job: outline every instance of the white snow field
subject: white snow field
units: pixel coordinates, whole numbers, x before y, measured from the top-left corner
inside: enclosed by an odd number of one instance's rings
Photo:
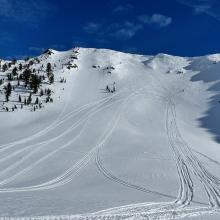
[[[150,56],[127,54],[110,50],[78,48],[78,59],[73,62],[79,67],[68,70],[64,65],[70,58],[76,49],[64,52],[55,51],[49,56],[40,55],[41,63],[50,62],[59,66],[55,73],[55,80],[64,76],[67,80],[66,84],[55,83],[52,87],[54,92],[54,102],[35,112],[27,108],[13,112],[0,112],[0,216],[4,219],[75,219],[150,219],[187,219],[220,220],[220,214],[220,87],[220,55],[215,55],[192,58],[185,58],[161,54]],[[112,89],[115,84],[116,92],[108,93],[105,89],[107,85]]]

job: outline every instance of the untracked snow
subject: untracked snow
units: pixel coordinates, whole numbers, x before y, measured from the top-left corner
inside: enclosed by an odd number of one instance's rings
[[[40,65],[49,62],[56,64],[54,84],[49,86],[54,91],[53,98],[54,102],[35,112],[28,108],[20,109],[13,112],[0,112],[0,217],[9,217],[31,219],[168,219],[220,219],[220,94],[220,54],[191,58],[186,58],[160,54],[153,56],[136,55],[101,49],[76,48],[65,52],[54,51],[51,55],[40,55]],[[77,50],[77,57],[74,61],[78,68],[67,69],[66,65]],[[68,83],[62,84],[55,81],[61,77],[65,77]],[[106,91],[107,84],[111,91],[115,87],[115,92]]]

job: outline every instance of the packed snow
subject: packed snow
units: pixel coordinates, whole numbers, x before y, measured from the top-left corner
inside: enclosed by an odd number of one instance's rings
[[[20,93],[22,100],[31,92],[26,90],[13,89],[9,102],[5,102],[4,89],[7,79],[1,87],[0,99],[1,103],[0,122],[0,216],[4,219],[12,218],[17,219],[101,219],[194,219],[215,220],[220,219],[220,109],[220,54],[190,58],[159,54],[155,56],[128,54],[110,50],[86,48],[76,48],[61,53],[53,50],[38,57],[38,62],[33,64],[31,68],[41,69],[40,75],[48,62],[52,63],[55,78],[54,83],[42,82],[41,89],[51,88],[53,101],[47,104],[44,97],[36,93],[33,97],[39,97],[43,107],[33,111],[34,104],[20,108],[21,102],[16,110],[10,111],[11,106],[16,105]],[[0,79],[5,77],[6,73],[0,72]],[[17,61],[17,65],[21,63],[25,64],[25,61]],[[61,79],[65,79],[66,83],[60,83]],[[12,84],[18,84],[15,79]]]

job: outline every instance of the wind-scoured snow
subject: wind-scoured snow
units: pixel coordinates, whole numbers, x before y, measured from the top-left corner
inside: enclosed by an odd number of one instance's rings
[[[49,63],[57,65],[54,70],[55,84],[49,85],[52,90],[54,102],[35,112],[27,108],[11,112],[0,112],[0,216],[5,219],[14,217],[16,219],[120,219],[220,219],[220,95],[220,54],[190,58],[159,54],[155,56],[136,55],[101,49],[76,48],[65,52],[52,51],[50,55],[44,54],[39,57],[39,66]],[[58,82],[61,77],[65,77],[67,82],[63,84]],[[65,66],[71,61],[75,67],[69,69]],[[115,92],[108,92],[106,86],[112,91],[115,87]],[[14,92],[12,98],[17,97]]]

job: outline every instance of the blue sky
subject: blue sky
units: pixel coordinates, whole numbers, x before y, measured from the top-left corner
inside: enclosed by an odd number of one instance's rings
[[[86,47],[107,48],[128,52],[148,54],[165,53],[176,55],[189,56],[194,56],[215,53],[220,53],[220,0],[61,0],[0,0],[0,58],[6,58],[32,56],[38,55],[48,48],[53,48],[59,50],[66,50],[76,46]]]

